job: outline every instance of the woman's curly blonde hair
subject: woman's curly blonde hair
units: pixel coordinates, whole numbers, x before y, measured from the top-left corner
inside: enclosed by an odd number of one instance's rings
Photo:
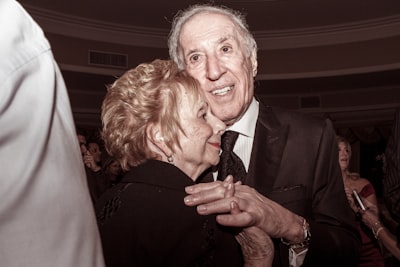
[[[123,170],[127,171],[132,167],[154,158],[158,157],[148,146],[146,128],[150,123],[159,124],[167,145],[174,153],[174,147],[179,147],[178,132],[184,132],[180,124],[179,113],[180,97],[183,89],[195,100],[200,97],[200,90],[197,81],[178,69],[175,63],[170,60],[163,60],[157,59],[150,63],[144,63],[126,72],[109,87],[103,102],[101,116],[103,126],[102,135],[107,152],[119,162]]]

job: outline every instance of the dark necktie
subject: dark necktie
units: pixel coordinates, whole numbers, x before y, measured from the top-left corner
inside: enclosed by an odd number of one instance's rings
[[[227,175],[231,174],[235,181],[243,181],[246,176],[246,171],[244,165],[242,161],[233,151],[234,146],[239,134],[233,131],[226,131],[222,137],[222,153],[220,157],[220,161],[218,171],[218,180],[224,180]]]

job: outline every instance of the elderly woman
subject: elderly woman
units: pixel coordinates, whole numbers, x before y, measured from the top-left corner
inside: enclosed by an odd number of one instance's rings
[[[197,178],[208,168],[219,163],[220,142],[221,136],[225,129],[225,124],[213,115],[196,81],[177,69],[172,61],[156,60],[147,64],[142,64],[134,69],[128,71],[110,87],[102,105],[103,137],[108,153],[117,160],[126,173],[120,183],[108,190],[96,204],[96,212],[107,266],[244,266],[269,266],[271,261],[272,241],[257,228],[241,229],[228,229],[217,224],[214,215],[206,216],[198,215],[195,208],[184,205],[185,187],[194,184]],[[234,195],[233,180],[229,178],[225,181],[228,194]],[[232,213],[239,213],[238,204],[232,202]]]

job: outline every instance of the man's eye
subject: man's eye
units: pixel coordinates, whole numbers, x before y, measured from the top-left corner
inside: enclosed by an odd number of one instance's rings
[[[227,46],[224,46],[224,48],[223,46],[221,50],[225,53],[231,51],[231,48]]]
[[[194,62],[197,61],[199,60],[200,56],[198,55],[194,55],[190,57],[190,61],[193,61],[191,62],[195,61]]]

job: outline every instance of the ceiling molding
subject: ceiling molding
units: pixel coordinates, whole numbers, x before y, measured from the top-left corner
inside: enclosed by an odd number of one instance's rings
[[[44,31],[71,37],[104,42],[135,46],[161,48],[166,48],[168,32],[168,30],[111,23],[103,21],[93,20],[48,10],[30,5],[24,5],[26,9],[42,27]],[[400,15],[370,20],[360,21],[356,23],[340,24],[321,27],[313,27],[293,30],[271,31],[255,31],[253,33],[261,50],[276,49],[282,49],[319,46],[362,41],[391,37],[400,35]]]
[[[258,74],[257,77],[258,80],[277,80],[290,79],[307,78],[311,77],[315,78],[322,77],[332,77],[344,75],[359,74],[377,72],[391,70],[400,69],[400,63],[393,63],[395,64],[377,65],[354,68],[337,69],[333,70],[316,71],[312,72],[290,73],[274,73]]]
[[[256,32],[253,33],[260,49],[283,49],[292,48],[311,47],[327,45],[332,45],[386,38],[400,35],[400,15],[377,19],[361,21],[356,23],[340,24],[321,27],[313,27],[300,29],[280,31]]]
[[[29,5],[24,5],[26,9],[43,29],[46,32],[77,38],[96,41],[104,42],[127,45],[160,48],[166,48],[167,40],[168,31],[154,28],[129,26],[131,25],[116,24],[103,21],[93,20],[48,10]]]
[[[117,69],[91,66],[76,65],[59,63],[60,69],[66,71],[72,71],[77,72],[94,74],[101,75],[109,75],[117,77],[122,75],[126,70]]]
[[[396,69],[400,69],[400,62],[395,64],[391,64],[375,66],[371,66],[359,68],[352,68],[336,70],[321,71],[296,73],[262,74],[257,74],[257,80],[277,80],[290,79],[307,78],[311,77],[315,78],[320,77],[332,77],[344,75],[357,74],[376,72]],[[87,66],[67,64],[59,63],[60,67],[62,70],[104,75],[121,76],[125,71],[125,70],[109,68],[105,68],[92,66]]]

